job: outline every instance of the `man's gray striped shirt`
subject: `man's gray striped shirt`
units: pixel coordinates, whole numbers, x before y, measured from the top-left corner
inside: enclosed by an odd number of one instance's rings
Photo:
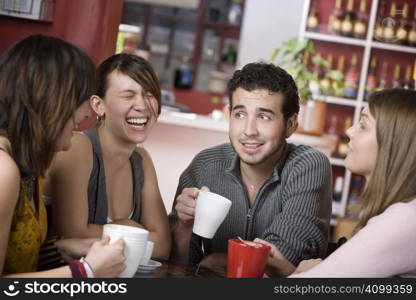
[[[325,155],[310,146],[287,144],[282,158],[275,167],[272,175],[260,188],[252,207],[250,207],[248,197],[241,178],[239,158],[231,145],[227,143],[204,150],[197,155],[181,176],[175,198],[185,188],[206,186],[213,192],[232,200],[232,205],[229,213],[212,240],[203,239],[192,233],[189,255],[190,262],[198,262],[204,254],[227,251],[227,243],[228,239],[240,237],[250,240],[258,237],[275,244],[285,257],[295,265],[304,259],[323,257],[326,251],[331,211],[331,167],[329,161]],[[176,222],[177,212],[173,209],[169,217],[172,224]],[[202,252],[202,241],[205,253]],[[177,205],[175,199],[173,208]]]

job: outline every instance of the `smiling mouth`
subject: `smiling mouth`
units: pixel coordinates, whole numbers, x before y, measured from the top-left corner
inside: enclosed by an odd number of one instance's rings
[[[241,142],[242,147],[243,145],[243,150],[246,152],[250,153],[257,152],[264,144],[265,143],[261,143],[257,142],[258,143],[252,142]]]
[[[136,128],[140,128],[139,129],[143,128],[148,124],[149,118],[147,117],[143,118],[129,118],[126,120],[128,124]]]
[[[249,148],[255,148],[259,147],[263,145],[263,143],[242,143],[243,146]]]

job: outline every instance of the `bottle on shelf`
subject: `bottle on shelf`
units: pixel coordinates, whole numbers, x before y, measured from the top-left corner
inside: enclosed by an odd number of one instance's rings
[[[348,0],[348,2],[347,9],[342,22],[341,25],[341,35],[349,37],[352,37],[354,32],[354,24],[356,20],[356,14],[354,11],[354,0]]]
[[[416,58],[414,64],[413,75],[414,85],[413,85],[416,91]]]
[[[344,178],[341,176],[337,176],[335,180],[335,183],[333,191],[332,206],[332,216],[340,216],[341,212],[341,202],[343,187],[344,182]]]
[[[357,65],[357,55],[353,54],[351,61],[350,67],[345,75],[345,87],[344,89],[345,97],[354,99],[357,97],[358,85],[359,77],[359,73]]]
[[[408,44],[413,47],[416,47],[416,6],[414,9],[414,14],[412,22],[412,26],[408,34]]]
[[[402,85],[402,83],[400,79],[400,69],[401,69],[399,64],[396,64],[395,66],[394,73],[394,77],[392,85],[392,88],[400,88]]]
[[[369,99],[368,98],[375,90],[377,86],[377,78],[376,69],[377,61],[376,57],[373,57],[371,60],[370,69],[367,78],[366,82],[364,95],[365,99]]]
[[[386,62],[384,62],[382,67],[382,71],[380,77],[379,84],[376,89],[376,91],[378,91],[386,89],[389,87],[387,83],[388,71],[388,66]]]
[[[338,120],[336,115],[335,114],[331,116],[330,126],[328,127],[327,134],[328,139],[330,140],[332,145],[330,150],[331,154],[329,155],[333,156],[334,155],[338,144],[338,140],[339,138],[337,132],[337,124]]]
[[[396,43],[403,45],[407,45],[408,43],[408,36],[410,28],[409,29],[409,24],[407,23],[408,19],[409,6],[407,2],[403,5],[402,14],[400,20],[400,24],[397,28],[396,33]]]
[[[348,148],[349,138],[346,133],[348,129],[352,126],[352,119],[348,117],[349,118],[346,118],[344,125],[344,131],[339,140],[334,156],[338,158],[342,158],[342,159],[346,157]]]
[[[367,29],[367,24],[368,16],[366,12],[366,0],[361,0],[360,5],[359,12],[357,16],[357,18],[354,24],[353,34],[355,38],[364,39],[366,35]]]
[[[228,14],[228,22],[233,25],[239,25],[241,24],[242,16],[242,0],[232,0],[231,3]]]
[[[386,1],[384,0],[382,0],[380,4],[377,16],[375,28],[374,33],[374,40],[379,41],[384,41],[383,30],[383,22],[385,9],[386,5]]]
[[[390,13],[390,17],[384,20],[383,21],[383,41],[389,43],[391,43],[395,41],[397,25],[396,18],[396,14],[397,10],[395,1],[391,4]]]
[[[331,82],[332,88],[333,93],[334,91],[334,96],[339,97],[343,97],[345,96],[344,91],[344,86],[343,82],[335,80]],[[338,62],[337,69],[339,71],[344,75],[345,58],[343,55],[338,58]]]
[[[406,66],[405,76],[405,80],[403,86],[404,89],[414,90],[414,80],[413,82],[412,77],[411,66]]]
[[[178,89],[190,89],[192,86],[192,80],[193,80],[191,63],[190,62],[190,58],[186,56],[184,56],[181,63],[180,67],[175,70],[174,83],[174,87]]]
[[[343,13],[342,6],[342,0],[336,0],[335,7],[330,16],[328,22],[328,31],[331,33],[338,35],[341,33],[341,26],[343,19],[344,11]]]
[[[307,20],[307,30],[312,31],[318,31],[319,25],[319,16],[318,12],[316,8],[316,2],[313,2]]]
[[[332,70],[333,57],[332,54],[329,54],[327,58],[328,65],[327,68],[325,68],[323,75],[320,81],[319,82],[320,89],[323,95],[329,95],[331,91],[331,81],[329,77],[325,74],[331,70]]]
[[[381,18],[376,21],[376,26],[374,34],[374,40],[379,41],[384,41],[383,30],[382,24],[382,20]]]
[[[348,199],[346,214],[347,217],[351,218],[358,219],[360,212],[359,197],[361,193],[362,181],[362,180],[359,176],[355,176],[353,180],[352,190]]]
[[[315,63],[314,62],[312,72],[313,76],[311,80],[309,82],[309,89],[312,95],[312,99],[316,100],[321,93],[320,86],[320,81],[322,77],[322,71],[319,65]],[[315,55],[318,57],[322,56],[321,55],[319,52]]]

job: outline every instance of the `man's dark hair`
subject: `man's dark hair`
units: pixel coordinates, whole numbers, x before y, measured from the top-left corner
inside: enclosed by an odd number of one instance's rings
[[[232,77],[228,83],[228,91],[230,102],[230,111],[232,107],[232,95],[240,87],[248,91],[263,89],[272,92],[280,92],[283,96],[282,112],[286,120],[294,114],[299,112],[299,99],[297,87],[291,75],[290,75],[283,69],[272,64],[262,63],[249,63],[240,70],[235,71]]]

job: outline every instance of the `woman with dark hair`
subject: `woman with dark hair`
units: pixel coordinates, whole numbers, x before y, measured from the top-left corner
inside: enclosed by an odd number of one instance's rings
[[[350,139],[348,154],[345,161],[347,168],[354,173],[365,176],[367,184],[361,198],[362,209],[357,233],[348,241],[327,258],[309,270],[291,277],[369,277],[416,276],[416,241],[414,237],[416,232],[416,114],[416,92],[402,89],[390,89],[373,93],[370,98],[368,106],[362,111],[359,123],[346,131]],[[273,245],[269,262],[276,269],[280,269],[285,266],[294,271],[296,267],[287,265],[277,250]]]
[[[151,158],[145,149],[137,146],[145,141],[160,113],[161,105],[161,93],[158,79],[152,67],[145,59],[129,54],[118,54],[110,57],[99,66],[95,95],[90,98],[90,103],[98,118],[97,127],[84,133],[75,134],[72,141],[73,145],[69,151],[59,154],[49,173],[49,190],[45,193],[52,198],[54,228],[58,234],[70,237],[101,237],[104,223],[112,223],[140,227],[149,231],[149,239],[155,243],[153,255],[153,259],[164,260],[168,258],[171,241],[166,212],[159,190],[155,171]]]
[[[90,277],[94,275],[100,277],[115,277],[124,269],[123,245],[122,240],[109,246],[109,237],[93,243],[84,260],[74,261],[68,266],[36,273],[40,248],[46,237],[47,228],[45,207],[41,198],[40,183],[56,152],[70,149],[72,130],[84,119],[91,114],[87,99],[92,93],[95,69],[91,60],[83,51],[60,39],[39,35],[35,35],[24,39],[12,46],[0,57],[0,228],[0,274],[15,277],[72,277]],[[75,240],[62,241],[59,246],[63,252],[84,254],[81,248],[85,248],[85,241]]]

